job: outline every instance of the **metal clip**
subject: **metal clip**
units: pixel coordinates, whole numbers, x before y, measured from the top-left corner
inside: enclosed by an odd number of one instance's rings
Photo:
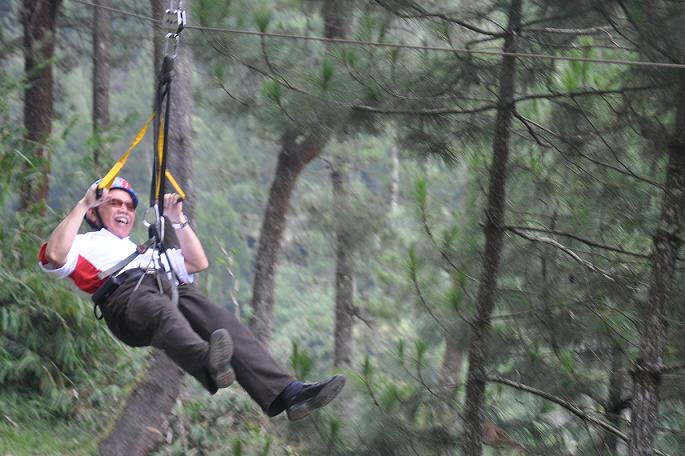
[[[146,228],[148,228],[151,226],[155,226],[156,230],[156,236],[159,241],[163,242],[164,238],[165,226],[165,218],[160,216],[159,207],[157,203],[153,206],[147,208],[143,218],[143,223]],[[148,216],[150,210],[154,210],[154,220],[150,220]]]
[[[176,57],[179,40],[179,35],[177,34],[167,33],[166,36],[164,51],[164,55],[169,57],[173,59]],[[170,54],[169,49],[169,42],[173,37],[173,53]]]
[[[143,221],[144,227],[148,228],[152,225],[157,225],[158,222],[160,218],[159,215],[159,208],[157,204],[154,205],[147,208],[144,214]],[[149,214],[152,209],[154,213],[154,220],[149,220],[148,215]]]
[[[187,17],[185,9],[182,8],[182,1],[178,1],[176,7],[174,7],[174,1],[170,0],[169,4],[169,8],[165,10],[162,20],[162,28],[173,35],[179,35],[187,23]]]
[[[160,217],[158,218],[159,222],[158,227],[159,238],[160,242],[164,243],[165,237],[165,219],[164,217]]]
[[[185,9],[182,8],[182,0],[177,1],[176,7],[174,7],[174,0],[170,0],[168,9],[166,9],[163,15],[161,23],[161,28],[167,32],[165,36],[165,42],[164,55],[171,57],[172,59],[176,57],[179,40],[179,36],[187,23],[187,17]],[[173,53],[169,53],[169,41],[173,40]]]

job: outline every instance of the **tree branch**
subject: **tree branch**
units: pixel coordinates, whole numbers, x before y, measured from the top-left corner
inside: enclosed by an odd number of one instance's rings
[[[411,279],[418,297],[423,306],[428,312],[429,314],[442,330],[445,335],[450,334],[446,327],[442,324],[441,320],[436,316],[430,306],[427,302],[425,298],[418,282],[416,271],[416,267],[411,267]]]
[[[650,255],[629,251],[615,247],[609,246],[592,241],[573,234],[556,230],[552,230],[525,226],[506,225],[504,229],[509,229],[514,231],[519,230],[529,231],[561,236],[576,240],[589,246],[627,255],[640,258],[647,259],[651,257]]]
[[[560,28],[545,27],[539,28],[526,28],[521,31],[525,32],[544,33],[557,34],[580,35],[601,35],[605,34],[609,35],[610,26],[597,26],[593,27],[583,28],[578,29]]]
[[[605,167],[626,176],[631,177],[639,181],[647,183],[662,190],[664,186],[659,183],[634,173],[630,170],[627,171],[615,166],[593,158],[583,153],[576,145],[572,144],[561,135],[553,131],[534,121],[523,116],[519,112],[514,112],[515,117],[525,124],[528,129],[528,124],[532,125],[553,136],[559,139],[566,144],[571,147],[582,157],[599,166]],[[562,151],[555,147],[556,150],[562,153]]]
[[[559,249],[588,269],[592,271],[600,274],[612,282],[617,281],[613,277],[588,261],[583,259],[572,250],[552,238],[542,237],[535,237],[527,235],[509,226],[507,230],[523,238],[533,242],[538,242],[548,244]]]
[[[382,114],[415,115],[461,115],[474,114],[497,109],[498,103],[492,103],[469,109],[449,107],[439,107],[426,110],[402,108],[397,109],[363,105],[353,105],[351,108],[358,111]],[[598,96],[623,94],[627,91],[637,91],[652,90],[654,86],[646,86],[642,87],[623,88],[619,90],[581,90],[576,92],[558,93],[554,92],[543,94],[535,94],[522,96],[511,101],[515,104],[524,101],[540,99],[571,98],[586,96]],[[555,136],[559,136],[532,120],[521,117],[520,120],[524,120],[541,129]]]
[[[667,365],[662,368],[660,372],[663,374],[667,373],[671,373],[676,371],[685,369],[685,363],[679,363],[677,364]]]
[[[459,19],[454,18],[443,13],[433,13],[427,11],[415,3],[409,3],[408,8],[417,12],[413,14],[402,13],[394,9],[384,1],[380,0],[375,1],[382,7],[390,11],[397,16],[404,19],[427,18],[435,18],[458,25],[468,30],[481,34],[499,38],[503,38],[506,34],[505,32],[492,32],[473,25]]]
[[[628,436],[612,425],[589,415],[577,406],[569,402],[544,391],[524,384],[497,376],[495,377],[488,377],[487,381],[493,383],[499,383],[536,395],[552,402],[562,407],[583,420],[598,426],[622,439],[624,441],[628,441]],[[654,453],[663,456],[669,456],[657,449],[653,449]]]

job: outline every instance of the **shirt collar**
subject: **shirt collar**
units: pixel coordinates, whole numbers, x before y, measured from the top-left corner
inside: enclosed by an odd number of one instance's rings
[[[110,236],[117,239],[122,240],[130,240],[130,236],[128,236],[124,238],[120,238],[112,233],[104,227],[98,231],[99,236],[100,235],[105,236]]]

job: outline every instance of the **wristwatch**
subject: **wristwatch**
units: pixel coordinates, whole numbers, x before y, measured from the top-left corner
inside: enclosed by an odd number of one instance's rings
[[[173,223],[171,224],[172,228],[176,230],[185,228],[189,223],[189,221],[188,219],[185,215],[183,216],[184,220],[179,223]]]

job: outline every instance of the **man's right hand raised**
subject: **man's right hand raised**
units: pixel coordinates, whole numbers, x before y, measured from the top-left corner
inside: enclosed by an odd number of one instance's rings
[[[67,256],[77,234],[82,221],[88,210],[96,207],[107,201],[108,197],[108,189],[103,189],[100,198],[97,198],[97,183],[93,183],[88,189],[85,194],[71,211],[53,231],[47,242],[45,253],[46,261],[55,267],[61,267],[65,264]]]
[[[108,189],[104,188],[102,189],[100,197],[97,196],[97,191],[98,183],[96,182],[89,187],[81,201],[87,209],[93,208],[101,205],[108,200]]]

